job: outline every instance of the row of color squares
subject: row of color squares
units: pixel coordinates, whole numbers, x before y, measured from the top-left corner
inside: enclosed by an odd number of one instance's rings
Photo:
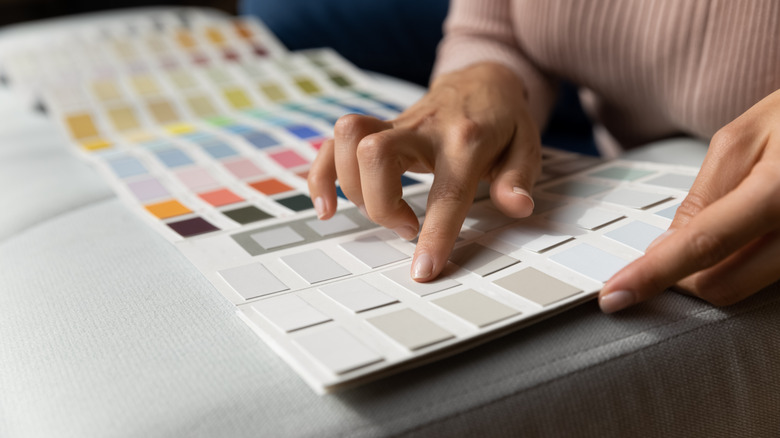
[[[542,255],[565,244],[571,244],[560,252],[554,253],[549,259],[586,277],[602,283],[628,262],[604,250],[582,242],[571,243],[578,240],[575,236],[555,231],[547,222],[523,220],[492,234],[490,242],[504,242],[506,255],[498,251],[477,245],[469,245],[455,250],[449,258],[453,263],[481,276],[489,275],[519,262],[509,255],[520,249]],[[230,236],[252,256],[290,248],[369,229],[373,226],[364,222],[353,209],[341,212],[330,221],[303,219],[260,230],[245,231]],[[317,258],[317,267],[302,265],[296,271],[307,283],[286,284],[261,265],[253,264],[251,268],[232,268],[231,280],[223,276],[237,293],[247,300],[292,289],[297,290],[316,283],[352,274],[320,249],[307,252],[305,256],[296,255],[280,257],[288,266],[297,265],[296,259]],[[613,226],[603,237],[633,249],[636,257],[665,230],[640,220],[624,221],[625,216],[582,206],[568,206],[548,217],[554,222],[590,229]],[[363,237],[339,246],[373,270],[408,257],[375,237]],[[423,296],[437,291],[442,282],[424,283],[405,283],[409,276],[408,271],[395,281],[403,283],[404,287]],[[261,272],[268,276],[263,282],[239,283],[237,272]],[[676,209],[676,205],[655,214],[666,219]],[[492,230],[513,222],[500,222],[491,224]],[[584,225],[583,220],[592,221]]]

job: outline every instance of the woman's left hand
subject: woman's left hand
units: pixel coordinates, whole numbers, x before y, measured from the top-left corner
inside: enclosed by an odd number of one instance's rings
[[[780,89],[762,100],[713,136],[706,158],[689,194],[681,204],[668,231],[651,244],[645,255],[622,269],[606,283],[599,296],[599,303],[603,312],[612,313],[648,299],[675,285],[682,290],[718,306],[730,305],[741,300],[780,279]]]

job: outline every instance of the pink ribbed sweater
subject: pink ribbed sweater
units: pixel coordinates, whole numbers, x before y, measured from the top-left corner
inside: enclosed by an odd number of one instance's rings
[[[586,109],[624,147],[678,134],[687,134],[707,138],[758,101],[780,87],[780,0],[453,0],[445,26],[445,38],[441,44],[434,76],[483,61],[499,62],[515,71],[525,81],[533,111],[539,121],[544,120],[554,100],[557,79],[563,78],[581,86]]]

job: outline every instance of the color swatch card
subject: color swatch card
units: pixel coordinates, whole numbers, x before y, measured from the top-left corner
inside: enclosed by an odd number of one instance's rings
[[[309,166],[341,115],[354,113],[392,119],[409,104],[328,49],[289,53],[259,21],[193,9],[167,9],[163,12],[112,15],[107,18],[77,21],[43,32],[20,29],[0,38],[0,72],[3,82],[25,94],[59,123],[75,151],[98,168],[130,209],[176,246],[236,308],[238,315],[316,391],[322,393],[365,382],[480,344],[593,298],[608,278],[636,258],[669,226],[698,169],[649,163],[610,161],[545,148],[542,175],[534,192],[534,215],[521,221],[503,216],[481,190],[472,206],[443,275],[433,282],[417,283],[409,275],[414,246],[368,220],[342,195],[334,218],[318,221],[305,183]],[[411,174],[402,176],[404,199],[424,222],[431,176]]]

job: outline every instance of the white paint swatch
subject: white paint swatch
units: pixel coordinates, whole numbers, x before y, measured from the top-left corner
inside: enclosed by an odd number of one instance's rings
[[[697,176],[671,173],[667,173],[654,178],[653,178],[645,182],[647,184],[677,189],[687,191],[691,188],[696,177]]]
[[[410,275],[410,265],[405,265],[400,267],[383,272],[382,275],[408,290],[420,296],[424,296],[460,285],[457,281],[440,276],[435,280],[424,283],[417,282],[412,279]]]
[[[634,190],[623,188],[619,188],[596,198],[604,201],[637,209],[643,209],[663,202],[672,198],[671,196],[664,194],[653,193]]]
[[[601,184],[587,182],[574,179],[576,180],[570,180],[563,183],[548,187],[544,190],[547,192],[572,197],[587,197],[604,192],[612,188],[612,186]]]
[[[540,226],[519,226],[512,228],[503,230],[496,234],[495,237],[517,247],[538,253],[573,239],[573,236],[560,233],[550,230]]]
[[[281,281],[263,265],[258,263],[254,263],[249,265],[241,266],[219,271],[218,274],[238,293],[246,300],[282,291],[289,290],[288,286]]]
[[[304,351],[330,372],[337,375],[382,361],[383,357],[365,345],[344,329],[340,327],[335,327],[320,331],[296,338],[294,342]]]
[[[359,226],[345,215],[343,214],[337,214],[326,220],[311,220],[306,222],[306,225],[313,230],[320,236],[324,237],[348,231],[354,230],[359,228]]]
[[[553,277],[534,268],[526,268],[495,281],[495,284],[513,293],[536,303],[542,306],[546,306],[579,293],[581,289],[564,282]]]
[[[484,202],[473,206],[469,211],[464,221],[464,225],[468,227],[479,231],[486,232],[511,223],[518,219],[508,217],[495,208],[490,203]]]
[[[271,298],[252,304],[252,309],[261,315],[278,328],[285,332],[290,332],[315,325],[330,321],[332,319],[325,315],[296,295],[287,295]]]
[[[568,206],[555,211],[548,216],[549,219],[557,222],[574,225],[587,230],[593,230],[626,217],[622,214],[596,207],[574,206]]]
[[[432,301],[432,303],[478,327],[483,327],[519,314],[519,311],[511,307],[501,303],[478,292],[469,289],[449,296],[438,299]]]
[[[339,246],[357,258],[362,262],[371,268],[377,268],[395,262],[409,258],[409,256],[391,246],[374,236],[365,236],[353,241],[343,243]]]
[[[601,282],[605,282],[630,262],[588,244],[584,243],[573,247],[565,251],[550,257],[551,260],[590,278]]]
[[[410,309],[404,309],[368,319],[368,322],[386,334],[391,338],[403,346],[410,350],[416,350],[454,337],[454,335],[415,311]]]
[[[312,284],[352,274],[350,272],[331,258],[320,249],[315,249],[300,253],[281,257],[281,260],[305,280]]]
[[[624,244],[641,252],[645,252],[649,244],[662,234],[665,230],[640,221],[635,221],[604,234],[605,236]]]
[[[672,206],[659,211],[655,213],[657,215],[668,219],[673,220],[677,210],[680,206],[679,202],[678,204]]]
[[[455,264],[478,275],[483,276],[489,275],[520,262],[520,260],[508,256],[479,244],[470,244],[454,250],[450,256],[450,261]]]
[[[262,247],[267,250],[276,248],[304,241],[304,238],[290,227],[285,226],[252,234],[250,237]]]
[[[319,290],[329,297],[350,310],[355,313],[361,312],[398,302],[395,298],[388,295],[361,279],[354,278],[328,285],[319,287]]]
[[[621,181],[633,181],[649,175],[656,172],[649,170],[637,169],[621,166],[612,166],[589,174],[589,176]]]

